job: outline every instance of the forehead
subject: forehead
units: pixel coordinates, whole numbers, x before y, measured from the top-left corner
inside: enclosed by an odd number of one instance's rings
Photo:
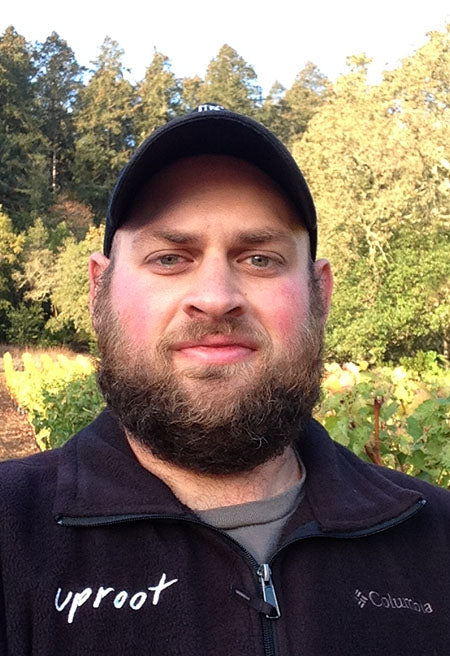
[[[208,155],[192,157],[180,160],[156,174],[139,192],[125,222],[117,233],[122,233],[151,230],[162,222],[173,227],[181,228],[207,221],[214,221],[215,217],[221,217],[222,221],[233,218],[242,221],[241,230],[258,223],[260,228],[264,225],[268,229],[282,227],[288,231],[305,232],[300,218],[289,200],[274,181],[254,165],[234,157]]]

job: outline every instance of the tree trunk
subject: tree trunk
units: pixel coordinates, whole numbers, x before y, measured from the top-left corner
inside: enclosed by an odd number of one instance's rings
[[[52,152],[52,191],[54,195],[56,192],[56,186],[57,168],[56,163],[57,165],[57,160],[56,149],[54,148]]]

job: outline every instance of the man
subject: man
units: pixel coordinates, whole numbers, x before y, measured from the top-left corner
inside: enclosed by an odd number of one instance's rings
[[[310,416],[319,394],[323,327],[329,307],[332,279],[328,261],[316,258],[316,220],[313,202],[301,173],[285,147],[259,123],[214,105],[205,105],[157,130],[140,148],[119,177],[108,212],[103,255],[95,252],[90,259],[91,309],[100,349],[99,381],[108,409],[61,449],[1,466],[1,530],[0,653],[10,655],[37,654],[272,655],[381,654],[416,656],[448,654],[450,633],[449,592],[449,493],[406,476],[361,462],[333,441]]]

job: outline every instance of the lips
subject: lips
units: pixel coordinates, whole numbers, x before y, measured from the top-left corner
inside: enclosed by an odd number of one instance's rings
[[[258,348],[256,342],[246,337],[215,335],[209,335],[197,340],[187,341],[176,344],[173,348],[175,355],[193,362],[207,364],[232,364],[246,359],[252,356]]]
[[[174,346],[172,350],[181,350],[189,348],[201,347],[212,348],[239,346],[252,350],[256,350],[258,347],[257,343],[252,339],[245,337],[217,335],[208,335],[198,340],[190,340],[179,343]]]

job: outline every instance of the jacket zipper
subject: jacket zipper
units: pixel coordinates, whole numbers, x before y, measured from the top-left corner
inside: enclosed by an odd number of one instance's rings
[[[137,515],[124,515],[101,517],[61,517],[56,521],[60,526],[79,527],[97,527],[144,520],[168,520],[183,521],[201,526],[213,531],[229,541],[240,551],[251,566],[252,571],[256,573],[257,579],[261,586],[263,601],[274,607],[274,614],[261,613],[263,640],[264,656],[277,656],[272,624],[271,620],[281,616],[275,591],[271,576],[271,570],[269,564],[259,564],[252,554],[233,538],[215,527],[199,520],[173,515],[135,514]],[[271,599],[276,603],[272,603]]]
[[[263,564],[258,568],[257,573],[260,579],[262,590],[262,594],[264,601],[270,605],[274,610],[272,614],[267,614],[262,618],[263,622],[263,640],[265,656],[276,656],[277,652],[274,636],[273,624],[269,623],[271,620],[279,618],[281,614],[276,594],[271,575],[271,569],[269,564]]]
[[[142,520],[166,520],[183,521],[204,527],[218,534],[227,540],[242,553],[259,580],[263,601],[274,609],[269,613],[263,613],[261,618],[263,635],[264,656],[277,656],[277,650],[274,637],[274,631],[272,620],[278,619],[281,615],[275,588],[273,583],[270,565],[283,549],[295,542],[310,538],[317,537],[344,538],[348,539],[364,537],[386,530],[405,521],[413,516],[427,503],[422,498],[412,507],[394,519],[383,522],[369,529],[362,531],[325,533],[317,527],[282,544],[270,559],[270,563],[259,564],[250,552],[245,549],[241,544],[219,529],[202,521],[173,515],[138,514],[132,515],[123,515],[104,517],[61,517],[56,521],[60,526],[81,527],[97,527]]]
[[[256,572],[260,579],[262,590],[262,594],[264,601],[274,608],[274,612],[271,614],[266,614],[266,618],[271,619],[278,619],[281,615],[276,594],[271,575],[271,569],[269,564],[261,564]]]

